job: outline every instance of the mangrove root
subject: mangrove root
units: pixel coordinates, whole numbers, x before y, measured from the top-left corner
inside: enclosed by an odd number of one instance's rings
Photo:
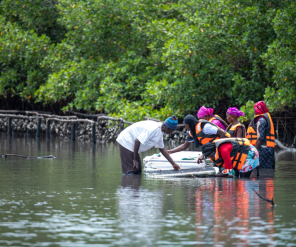
[[[266,198],[262,196],[256,191],[255,190],[255,189],[252,190],[262,199],[272,204],[273,207],[274,205],[274,201],[272,197],[272,200]]]

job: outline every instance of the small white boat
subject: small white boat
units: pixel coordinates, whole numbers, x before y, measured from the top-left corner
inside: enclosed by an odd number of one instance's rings
[[[171,155],[172,159],[182,168],[178,171],[173,169],[172,165],[167,161],[165,157],[160,154],[155,154],[151,156],[147,156],[143,159],[144,163],[144,173],[151,176],[156,177],[197,177],[214,176],[218,172],[218,168],[210,166],[204,161],[200,164],[196,163],[198,158],[202,153],[201,152],[187,151],[184,151],[172,154]]]

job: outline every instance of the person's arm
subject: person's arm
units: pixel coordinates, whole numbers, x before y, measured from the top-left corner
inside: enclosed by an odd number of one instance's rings
[[[238,127],[236,134],[236,137],[241,138],[243,138],[243,132],[242,127]]]
[[[139,168],[139,162],[137,161],[137,157],[139,150],[140,146],[140,142],[137,138],[135,141],[134,147],[134,151],[133,164],[133,168],[136,172]]]
[[[264,119],[266,118],[260,118],[257,123],[257,142],[256,140],[255,148],[259,151],[260,148],[265,138],[265,134],[267,126],[268,125],[266,120]]]
[[[217,134],[218,135],[220,139],[225,138],[225,134],[226,132],[221,129],[218,129]]]
[[[205,124],[205,125],[202,130],[205,134],[210,135],[218,135],[219,138],[226,138],[226,132],[220,128],[217,127],[210,124]]]
[[[178,152],[185,150],[190,146],[191,142],[187,142],[187,140],[185,143],[171,150],[166,151],[170,154]]]
[[[263,142],[263,140],[257,139],[255,146],[256,149],[259,150]]]
[[[159,148],[159,149],[162,154],[172,165],[175,170],[180,170],[180,167],[176,164],[168,153],[166,149],[164,147],[163,149]]]

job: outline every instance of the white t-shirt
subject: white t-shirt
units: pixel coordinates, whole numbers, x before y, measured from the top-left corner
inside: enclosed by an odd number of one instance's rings
[[[120,134],[116,140],[118,143],[127,149],[133,152],[134,152],[134,148],[135,140],[137,139],[139,140],[141,144],[140,145],[139,152],[144,152],[150,149],[154,146],[157,148],[163,149],[164,148],[163,137],[163,133],[161,130],[162,123],[157,122],[147,120],[149,121],[143,121],[135,123],[123,130]]]
[[[219,127],[216,127],[210,124],[205,124],[205,125],[202,130],[205,134],[212,135],[217,134],[218,128]],[[194,140],[192,136],[191,137],[191,132],[189,131],[186,141],[189,142],[193,142]]]
[[[205,125],[202,130],[205,134],[209,135],[213,135],[217,134],[218,128],[219,127],[216,127],[210,124],[205,124]]]

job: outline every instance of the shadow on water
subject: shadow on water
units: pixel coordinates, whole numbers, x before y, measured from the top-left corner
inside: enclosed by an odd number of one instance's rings
[[[56,159],[35,160],[10,157],[6,160],[0,158],[0,246],[251,246],[296,246],[296,216],[295,153],[276,151],[276,170],[261,170],[259,179],[254,173],[249,179],[221,178],[190,178],[154,179],[144,175],[122,176],[118,148],[116,143],[97,143],[73,142],[58,138],[48,140],[44,138],[36,139],[26,134],[19,134],[9,137],[4,133],[0,133],[0,153],[15,153],[27,156],[37,156],[56,155]],[[268,199],[274,198],[275,203],[274,207],[257,196],[253,189]],[[141,158],[159,151],[154,149],[143,154]]]

